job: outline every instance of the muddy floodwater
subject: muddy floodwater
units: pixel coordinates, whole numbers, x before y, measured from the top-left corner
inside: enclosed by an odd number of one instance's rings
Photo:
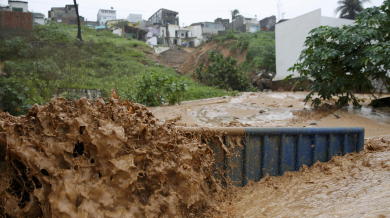
[[[233,199],[228,203],[224,205],[227,215],[233,217],[388,217],[390,213],[390,136],[376,137],[365,140],[365,146],[366,150],[358,154],[349,154],[343,157],[334,157],[330,162],[324,163],[316,163],[310,168],[303,166],[299,172],[288,172],[279,177],[268,177],[261,179],[258,183],[253,183],[243,188],[236,188]]]
[[[291,92],[259,92],[255,93],[244,93],[240,96],[234,97],[226,97],[184,102],[181,105],[156,107],[149,108],[157,118],[164,120],[179,118],[178,123],[189,125],[210,126],[208,127],[224,126],[228,123],[233,121],[249,125],[255,127],[364,127],[366,137],[385,135],[390,134],[390,108],[386,107],[375,109],[368,106],[372,97],[368,95],[357,95],[358,99],[364,100],[363,107],[358,109],[351,106],[334,111],[338,118],[329,112],[311,109],[310,103],[306,104],[303,101],[308,93],[302,92],[293,93]],[[334,104],[337,99],[332,99],[326,103]],[[382,97],[388,97],[387,95]]]
[[[180,105],[149,108],[139,104],[122,100],[113,89],[109,101],[99,98],[96,102],[82,98],[71,102],[59,97],[42,106],[34,105],[25,116],[15,117],[0,111],[0,217],[113,217],[304,217],[387,217],[390,211],[390,109],[385,107],[377,109],[369,107],[370,96],[358,95],[358,99],[365,100],[363,107],[358,109],[351,107],[337,109],[331,106],[336,100],[327,101],[328,106],[321,109],[314,109],[302,102],[307,93],[248,93],[235,97],[225,97],[186,102]],[[243,188],[224,186],[213,175],[214,154],[204,140],[216,140],[228,154],[234,152],[233,145],[228,149],[222,142],[220,133],[205,131],[201,134],[179,131],[182,126],[198,126],[202,127],[223,126],[282,127],[365,127],[365,151],[334,158],[328,163],[316,163],[310,168],[304,166],[297,172],[288,172],[279,177],[266,177]]]
[[[328,163],[316,163],[312,168],[304,167],[298,172],[288,172],[279,177],[266,177],[243,188],[233,188],[231,199],[225,202],[222,207],[226,217],[389,217],[390,213],[390,107],[374,108],[367,105],[371,102],[370,96],[358,94],[358,98],[365,101],[362,108],[346,107],[333,111],[339,118],[327,111],[313,110],[309,105],[305,105],[303,101],[307,93],[245,93],[241,96],[220,98],[199,101],[185,102],[180,106],[152,108],[158,118],[165,119],[180,116],[179,122],[203,126],[220,126],[233,121],[238,121],[256,127],[336,127],[365,127],[365,146],[366,150],[358,154],[349,154],[343,157],[335,157]],[[327,102],[332,104],[337,100],[333,99]]]

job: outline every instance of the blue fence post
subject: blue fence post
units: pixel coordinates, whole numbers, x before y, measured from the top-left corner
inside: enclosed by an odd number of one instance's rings
[[[362,132],[357,135],[357,141],[356,148],[356,152],[360,152],[364,150],[364,133],[365,135],[364,129]]]

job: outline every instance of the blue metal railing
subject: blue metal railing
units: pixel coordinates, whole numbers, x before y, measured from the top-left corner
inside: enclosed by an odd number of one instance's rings
[[[244,186],[251,180],[256,182],[267,175],[274,176],[282,175],[287,171],[298,171],[303,165],[312,166],[316,161],[325,162],[331,160],[333,156],[343,155],[364,150],[364,128],[357,127],[351,128],[246,128],[231,128],[212,128],[208,129],[196,128],[191,129],[199,133],[206,131],[214,131],[222,133],[224,142],[228,149],[230,148],[231,139],[238,135],[242,137],[242,147],[236,145],[233,153],[228,154],[217,141],[208,141],[209,146],[213,150],[215,158],[214,175],[220,179],[227,177],[233,185]],[[191,128],[184,128],[190,131]]]

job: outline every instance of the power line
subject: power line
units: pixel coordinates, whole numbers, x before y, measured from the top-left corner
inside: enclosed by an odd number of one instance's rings
[[[211,13],[226,12],[230,10],[225,10],[223,11],[181,11],[181,13]],[[30,2],[42,4],[53,5],[61,5],[61,6],[64,4],[57,4],[42,2],[32,1],[28,1]],[[115,10],[118,11],[130,11],[139,12],[152,13],[157,11],[147,11],[131,10]],[[103,8],[99,8],[85,7],[80,5],[79,8],[85,9],[89,9],[98,10]]]

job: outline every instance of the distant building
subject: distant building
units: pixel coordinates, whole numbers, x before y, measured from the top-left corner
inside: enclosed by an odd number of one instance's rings
[[[260,28],[264,30],[270,30],[274,25],[275,27],[276,21],[276,16],[273,15],[273,16],[268,17],[261,20],[260,23]]]
[[[296,63],[297,63],[302,50],[304,49],[304,43],[309,34],[310,31],[321,26],[340,27],[344,25],[353,25],[354,20],[335,18],[329,17],[325,17],[321,15],[321,9],[318,10],[305,14],[290,20],[286,20],[275,25],[276,28],[275,32],[276,62],[276,77],[272,80],[276,81],[285,79],[289,75],[293,73],[287,70]],[[296,73],[295,76],[299,76]]]
[[[97,23],[98,21],[100,25],[105,25],[107,21],[112,20],[116,20],[116,11],[114,10],[101,9],[98,11],[97,18]]]
[[[52,7],[50,11],[48,12],[48,16],[49,20],[56,21],[54,22],[61,23],[65,23],[69,25],[77,24],[77,17],[75,7],[74,5],[67,5],[64,7]],[[84,17],[80,16],[81,25],[82,24],[84,24]]]
[[[28,2],[20,1],[8,1],[8,3],[10,7],[11,11],[19,12],[23,12],[27,13],[28,11]]]
[[[0,6],[0,11],[11,11],[11,7],[9,6]]]
[[[201,40],[207,41],[210,37],[214,35],[217,36],[219,32],[224,31],[225,29],[224,25],[222,23],[204,22],[200,22],[198,23],[194,23],[190,25],[193,26],[201,26]]]
[[[234,30],[238,30],[242,32],[248,32],[252,33],[257,32],[260,30],[260,25],[257,19],[258,18],[246,18],[242,16],[239,16],[239,17],[235,19],[232,23],[233,23],[233,28]]]
[[[95,27],[100,25],[99,22],[95,21],[85,21],[85,25],[89,27]]]
[[[45,15],[41,13],[33,13],[34,23],[35,24],[45,25]]]
[[[179,19],[178,15],[179,13],[177,12],[165,9],[160,9],[147,20],[152,24],[166,25],[170,24],[175,25],[179,25]]]
[[[134,24],[142,21],[142,15],[140,14],[129,14],[127,18],[125,19],[131,23],[135,23]]]
[[[230,24],[229,26],[230,20],[228,19],[217,18],[214,22],[214,23],[218,23],[223,24],[225,30],[231,29],[230,28]]]

